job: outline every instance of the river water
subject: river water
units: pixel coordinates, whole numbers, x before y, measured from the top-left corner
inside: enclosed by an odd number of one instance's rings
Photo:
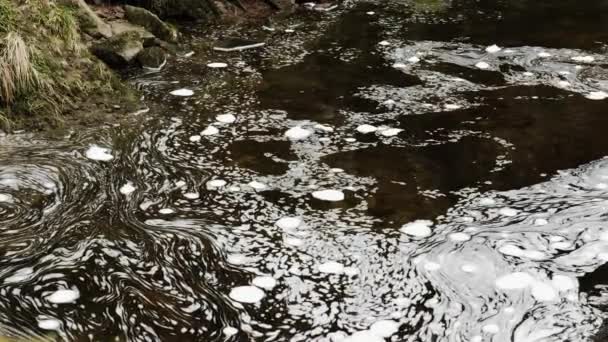
[[[0,333],[16,340],[29,340],[34,336],[71,341],[463,341],[570,341],[603,340],[602,322],[607,312],[608,210],[608,113],[605,44],[608,34],[608,1],[423,1],[346,1],[331,11],[303,10],[293,17],[272,22],[225,27],[181,28],[195,55],[175,58],[161,73],[135,74],[130,80],[141,89],[150,112],[126,114],[124,122],[52,136],[26,133],[0,136]],[[209,46],[228,36],[267,42],[265,47],[236,53],[213,52]],[[227,63],[226,68],[211,68],[209,63]]]

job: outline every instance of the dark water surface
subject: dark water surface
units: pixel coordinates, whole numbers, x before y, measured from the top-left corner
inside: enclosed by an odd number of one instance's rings
[[[70,341],[467,341],[587,341],[608,335],[602,324],[608,310],[608,158],[608,93],[605,46],[608,35],[608,1],[430,1],[347,1],[331,12],[303,10],[293,17],[273,23],[274,32],[252,24],[234,28],[185,28],[195,55],[175,58],[163,72],[135,76],[132,81],[143,90],[150,113],[130,114],[124,122],[55,137],[23,134],[0,136],[0,335],[21,341],[40,335]],[[208,44],[231,36],[267,42],[265,48],[236,53],[212,52]],[[170,92],[184,87],[193,91],[193,96],[179,97]],[[211,62],[227,62],[227,68],[208,68]]]

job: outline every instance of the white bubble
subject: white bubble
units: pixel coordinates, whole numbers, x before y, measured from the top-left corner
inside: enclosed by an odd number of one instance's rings
[[[462,106],[455,104],[445,104],[444,107],[446,110],[456,110],[462,108]]]
[[[551,57],[552,55],[546,52],[539,52],[537,55],[538,57],[545,58]]]
[[[496,284],[497,288],[505,290],[510,290],[523,289],[528,287],[534,282],[534,278],[529,274],[525,272],[515,272],[500,277],[496,279]]]
[[[498,326],[499,325],[493,324],[487,324],[489,325],[485,325],[482,327],[482,331],[488,334],[497,334],[500,330]]]
[[[387,41],[385,39],[384,41],[380,41],[378,44],[382,46],[387,46],[391,44]]]
[[[406,234],[417,237],[425,237],[430,236],[432,232],[430,228],[433,224],[433,222],[429,220],[417,220],[406,224],[401,227],[400,231]]]
[[[564,275],[560,275],[558,274],[553,276],[552,281],[552,285],[558,290],[563,292],[575,289],[578,287],[578,280],[575,278]]]
[[[340,341],[341,342],[385,342],[384,338],[375,334],[368,330],[364,330],[355,333],[347,337]]]
[[[234,335],[238,333],[238,329],[235,328],[230,326],[226,326],[222,331],[225,336],[229,337]]]
[[[452,233],[447,236],[453,241],[462,242],[467,241],[471,239],[471,236],[468,234],[460,232],[456,232],[458,233]]]
[[[344,274],[345,274],[349,276],[354,276],[359,274],[359,269],[355,267],[344,267],[344,271],[343,269]]]
[[[162,214],[171,214],[175,212],[173,209],[169,208],[163,208],[159,210],[159,213]]]
[[[292,230],[297,228],[302,224],[302,220],[298,217],[284,217],[280,219],[274,224],[278,227],[284,230]]]
[[[486,206],[492,206],[496,204],[496,201],[494,199],[490,198],[481,198],[479,201],[479,205]]]
[[[189,137],[189,141],[192,142],[197,142],[201,140],[201,136],[199,135],[193,135]]]
[[[435,262],[427,262],[426,264],[425,262],[424,268],[428,271],[435,271],[440,269],[441,267],[441,265]]]
[[[337,262],[332,261],[321,264],[318,268],[319,272],[323,273],[334,274],[339,274],[343,272],[344,268],[343,264]]]
[[[215,62],[207,64],[207,67],[212,68],[225,68],[229,65],[227,63],[219,62]]]
[[[591,92],[585,95],[586,98],[592,100],[603,100],[607,98],[608,97],[608,93],[607,93],[603,91],[593,91],[595,92]]]
[[[420,58],[416,56],[412,56],[407,59],[408,62],[413,64],[416,63],[420,62]]]
[[[295,126],[297,127],[293,127],[286,131],[284,135],[291,140],[303,140],[307,138],[313,134],[313,131],[306,129],[305,129],[300,126]]]
[[[256,181],[251,181],[248,185],[256,190],[262,190],[266,188],[267,186],[264,184],[260,182]]]
[[[128,182],[122,186],[121,187],[119,190],[120,193],[126,196],[134,192],[136,189],[133,184],[132,182]]]
[[[369,11],[365,13],[368,15],[373,15],[376,13],[373,11]]]
[[[506,207],[505,208],[501,208],[498,212],[500,215],[510,217],[516,216],[518,214],[518,210],[512,208]]]
[[[39,328],[40,328],[44,330],[58,330],[61,326],[61,321],[51,318],[45,318],[41,319],[38,319],[37,323]]]
[[[273,277],[267,276],[256,276],[252,281],[253,285],[266,290],[271,290],[277,285],[277,281]]]
[[[113,159],[113,157],[110,149],[101,147],[96,145],[91,145],[87,151],[86,152],[86,156],[88,159],[102,161],[108,161]]]
[[[80,296],[79,292],[76,290],[71,290],[63,289],[57,291],[46,297],[46,300],[50,302],[56,304],[74,303]]]
[[[236,121],[236,117],[232,114],[222,114],[216,116],[216,121],[223,123],[230,124],[228,123],[233,123]]]
[[[290,246],[297,247],[304,245],[304,240],[296,238],[285,238],[284,243]]]
[[[478,268],[474,265],[469,264],[465,264],[461,266],[461,270],[466,273],[474,273],[477,269]]]
[[[240,286],[233,288],[230,292],[229,297],[234,300],[238,302],[245,303],[256,303],[261,301],[265,296],[264,291],[254,286]]]
[[[171,91],[170,94],[174,96],[187,97],[191,96],[195,93],[192,90],[184,88],[180,89],[179,89]]]
[[[219,188],[224,186],[228,183],[224,180],[220,179],[213,179],[215,180],[211,180],[206,183],[206,186],[208,189]]]
[[[495,44],[487,47],[486,47],[485,51],[489,53],[496,53],[502,50],[502,48],[501,48]]]
[[[596,59],[593,57],[588,55],[586,56],[575,56],[571,58],[571,59],[575,61],[580,62],[590,63],[594,61]]]
[[[531,292],[533,297],[538,301],[542,302],[546,302],[555,301],[558,297],[557,293],[554,288],[550,285],[543,282],[535,282],[532,286]]]
[[[539,226],[547,225],[548,224],[548,220],[547,220],[543,218],[537,218],[536,220],[535,218],[534,225]]]
[[[201,132],[200,134],[204,136],[208,136],[215,135],[219,133],[219,129],[212,125],[209,125],[206,129]]]
[[[405,68],[408,66],[406,64],[402,63],[394,63],[393,66],[393,68],[398,68],[396,69]]]
[[[0,202],[13,202],[13,197],[11,195],[7,194],[0,194]]]
[[[476,62],[475,66],[480,69],[487,69],[491,66],[486,62],[481,61],[477,63]]]
[[[387,137],[394,136],[395,136],[401,132],[403,131],[403,129],[395,128],[388,128],[380,131],[380,134]]]
[[[364,125],[360,125],[355,129],[359,132],[365,134],[375,132],[378,128],[374,126],[367,124],[362,124]]]
[[[194,192],[190,192],[188,193],[184,193],[184,195],[183,196],[188,199],[195,200],[193,199],[198,199],[200,197],[199,193]]]
[[[399,323],[392,320],[381,320],[374,323],[370,326],[369,331],[373,334],[380,337],[387,338],[391,336],[397,332],[399,328]]]
[[[316,191],[312,193],[312,196],[317,199],[324,201],[335,202],[344,200],[345,197],[343,192],[338,190],[319,190],[321,191]]]

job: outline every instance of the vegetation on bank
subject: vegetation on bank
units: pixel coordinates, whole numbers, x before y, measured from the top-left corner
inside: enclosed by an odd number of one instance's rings
[[[79,27],[87,24],[86,19],[79,15],[77,7],[70,3],[60,3],[54,0],[0,0],[0,123],[4,129],[21,127],[40,128],[59,125],[68,118],[71,112],[82,109],[83,104],[93,104],[94,99],[108,98],[121,94],[122,102],[130,100],[121,83],[107,66],[92,56],[84,44]]]

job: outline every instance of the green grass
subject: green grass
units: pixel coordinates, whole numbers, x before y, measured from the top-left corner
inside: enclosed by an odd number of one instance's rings
[[[0,34],[5,33],[9,31],[14,27],[16,14],[14,10],[14,5],[8,0],[0,0]]]

